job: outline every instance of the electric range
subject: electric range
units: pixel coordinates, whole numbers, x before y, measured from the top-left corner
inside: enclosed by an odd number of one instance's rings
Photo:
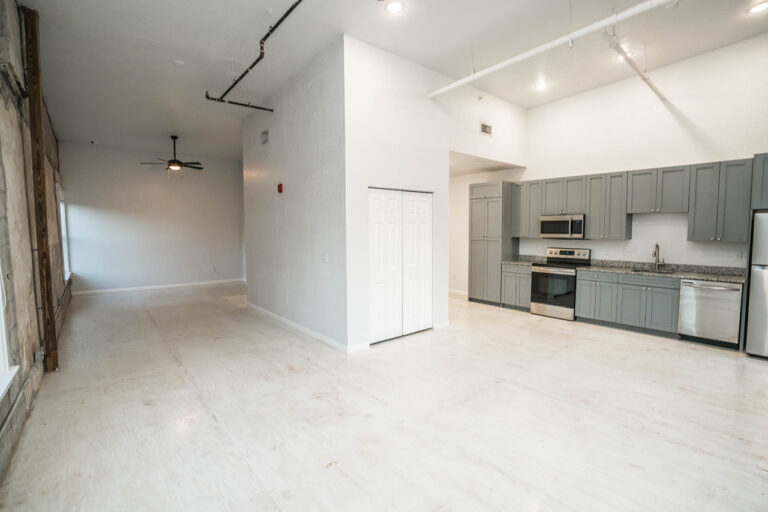
[[[576,273],[577,268],[591,265],[591,249],[547,248],[547,263],[532,265],[531,304],[530,312],[535,314],[574,321],[575,317],[576,289],[577,278]]]

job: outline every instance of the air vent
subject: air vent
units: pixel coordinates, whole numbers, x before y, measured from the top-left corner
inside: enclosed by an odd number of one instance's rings
[[[261,133],[261,141],[262,145],[266,144],[269,140],[269,132],[270,131],[266,130]]]
[[[492,133],[493,129],[491,125],[483,123],[481,123],[481,133],[486,134],[484,135],[492,136]]]

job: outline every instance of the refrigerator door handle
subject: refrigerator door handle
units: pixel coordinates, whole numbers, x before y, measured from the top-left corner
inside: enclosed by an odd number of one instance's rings
[[[752,268],[755,270],[768,270],[768,265],[752,265]]]

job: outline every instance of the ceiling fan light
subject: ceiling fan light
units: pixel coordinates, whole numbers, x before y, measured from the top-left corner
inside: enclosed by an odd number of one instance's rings
[[[168,170],[171,171],[180,171],[182,168],[182,166],[177,163],[171,163],[170,165],[169,163]]]
[[[386,11],[391,14],[399,14],[404,10],[405,6],[404,2],[401,1],[391,0],[386,2],[384,6]]]

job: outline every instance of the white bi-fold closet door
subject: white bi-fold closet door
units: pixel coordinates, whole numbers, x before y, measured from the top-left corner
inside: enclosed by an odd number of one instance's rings
[[[369,189],[369,223],[370,307],[371,343],[398,337],[431,328],[432,324],[432,194],[378,189]]]

